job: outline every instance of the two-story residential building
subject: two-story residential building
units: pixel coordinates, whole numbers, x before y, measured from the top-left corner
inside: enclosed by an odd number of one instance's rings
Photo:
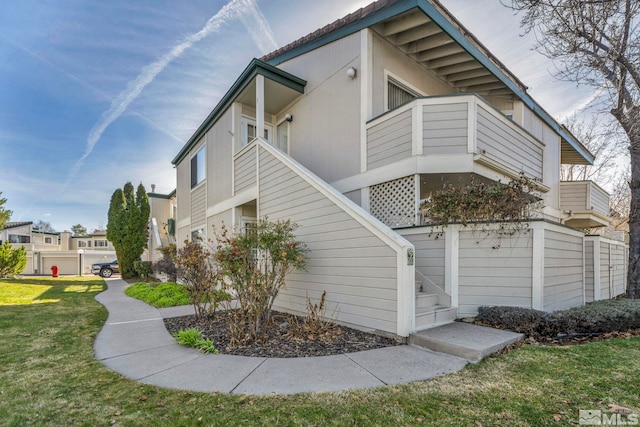
[[[328,305],[340,323],[402,337],[418,330],[474,314],[480,305],[513,305],[553,311],[624,292],[625,244],[586,235],[578,229],[608,225],[608,194],[592,182],[560,182],[560,164],[591,164],[595,157],[528,94],[526,87],[436,0],[380,0],[250,63],[173,160],[177,173],[176,239],[179,245],[186,239],[212,237],[212,227],[224,224],[240,227],[268,216],[269,220],[290,219],[299,225],[297,236],[309,246],[308,270],[291,274],[274,308],[304,313],[307,296],[315,300],[326,290]],[[421,220],[419,203],[447,183],[458,185],[474,179],[505,182],[522,174],[535,181],[544,206],[540,219],[531,221],[527,230],[503,237],[499,248],[485,242],[464,226],[450,225],[440,234]]]
[[[80,275],[91,273],[91,263],[109,261],[115,259],[115,251],[112,244],[106,239],[106,230],[96,230],[92,234],[77,236],[68,231],[58,232],[47,232],[34,227],[32,221],[25,221],[21,222],[6,222],[4,229],[0,230],[0,244],[8,241],[15,247],[21,246],[25,247],[27,254],[27,264],[23,274],[34,275],[51,275],[51,266],[57,266],[60,274]]]

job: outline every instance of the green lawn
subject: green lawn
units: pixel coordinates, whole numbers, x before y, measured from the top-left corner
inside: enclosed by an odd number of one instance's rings
[[[619,339],[572,347],[549,347],[525,346],[501,356],[493,357],[457,373],[431,381],[371,390],[307,395],[261,397],[181,392],[136,383],[110,371],[94,359],[92,344],[107,316],[106,311],[93,297],[104,288],[103,281],[93,278],[0,280],[0,425],[123,425],[247,425],[284,426],[367,425],[508,426],[577,424],[578,409],[606,409],[612,404],[628,407],[640,414],[640,338]]]

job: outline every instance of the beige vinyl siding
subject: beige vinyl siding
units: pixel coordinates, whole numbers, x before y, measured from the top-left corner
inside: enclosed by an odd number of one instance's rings
[[[371,68],[372,90],[371,96],[372,118],[381,114],[385,111],[385,94],[387,90],[385,76],[385,72],[389,72],[402,82],[406,82],[421,92],[429,96],[435,96],[455,93],[458,92],[443,80],[432,73],[426,72],[424,66],[420,64],[370,29],[362,31],[367,31],[372,35],[370,48],[372,61]]]
[[[554,311],[582,305],[583,301],[583,266],[583,238],[580,236],[546,229],[545,233],[544,250],[545,257],[544,262],[544,311]]]
[[[178,247],[182,247],[185,240],[190,240],[191,232],[190,226],[187,226],[179,228],[176,231],[176,243]]]
[[[462,317],[476,315],[478,306],[510,306],[531,307],[532,261],[532,246],[533,238],[531,232],[518,232],[512,236],[503,236],[500,240],[491,234],[487,236],[483,233],[467,230],[460,230],[459,253],[458,315]],[[499,245],[499,249],[492,249]]]
[[[609,216],[609,198],[608,194],[599,188],[593,183],[589,182],[590,200],[590,206],[587,206],[588,209],[592,209],[597,212],[603,214],[601,215]]]
[[[294,118],[290,125],[289,146],[289,155],[304,165],[315,174],[327,182],[332,182],[361,173],[361,101],[361,76],[351,79],[346,76],[346,71],[350,65],[361,71],[360,48],[361,34],[355,33],[280,64],[277,67],[307,80],[303,96],[293,104],[287,107],[286,113],[291,114]]]
[[[287,286],[280,294],[275,304],[275,309],[298,312],[306,312],[307,296],[317,303],[323,291],[327,292],[327,313],[334,313],[337,321],[358,326],[362,328],[396,333],[397,315],[396,289],[397,285],[397,256],[395,251],[307,182],[266,151],[261,150],[259,172],[259,212],[262,217],[267,216],[270,220],[289,219],[299,225],[295,235],[309,247],[307,272],[292,272],[287,279]]]
[[[254,147],[253,149],[246,150],[237,157],[236,158],[234,163],[235,181],[235,193],[237,194],[256,185],[256,151]]]
[[[446,154],[462,154],[467,153],[468,138],[467,117],[468,103],[456,103],[454,104],[448,104],[424,105],[422,112],[423,120],[423,155]]]
[[[601,278],[601,299],[614,298],[626,291],[626,262],[625,247],[622,243],[602,240],[600,244]]]
[[[177,224],[184,228],[189,221],[191,206],[190,171],[190,160],[187,155],[176,167],[177,182],[176,193],[177,208],[176,215]],[[183,240],[187,238],[190,232],[188,229],[185,235],[181,230],[176,230],[176,237],[179,247]]]
[[[371,169],[385,165],[411,156],[412,152],[412,110],[409,109],[393,117],[367,129],[367,156],[368,168]]]
[[[413,234],[401,229],[395,230],[415,246],[415,266],[416,270],[439,286],[444,290],[445,280],[445,241],[444,237],[428,231],[418,234]]]
[[[193,228],[206,223],[206,190],[207,186],[205,182],[191,191],[191,224]]]
[[[478,103],[477,110],[477,147],[479,152],[498,161],[516,171],[522,171],[533,178],[543,179],[543,146],[536,144],[525,137],[522,132],[507,125]]]
[[[601,242],[600,245],[600,299],[606,299],[613,298],[613,294],[612,287],[610,269],[609,246],[606,242]]]
[[[560,184],[560,201],[562,209],[578,211],[583,211],[587,209],[586,205],[587,195],[589,190],[587,181],[582,181],[578,182],[564,182]]]
[[[228,109],[223,115],[207,133],[206,138],[207,147],[206,160],[206,177],[207,187],[206,198],[207,208],[211,207],[228,199],[232,196],[233,152],[233,138],[229,131],[232,129],[232,110]]]
[[[231,227],[233,224],[232,210],[230,209],[207,218],[207,228],[206,233],[209,238],[213,239],[214,233],[214,229],[220,230],[220,228],[224,225]]]
[[[594,301],[595,297],[594,289],[595,283],[594,272],[594,242],[591,240],[585,240],[584,244],[585,256],[585,302],[590,302]]]
[[[625,250],[624,246],[620,245],[615,245],[611,244],[611,259],[613,268],[612,269],[613,281],[614,297],[622,294],[626,291],[625,287],[626,283],[625,254]]]

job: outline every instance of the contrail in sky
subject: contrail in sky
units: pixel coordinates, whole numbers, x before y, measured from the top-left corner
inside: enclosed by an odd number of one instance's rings
[[[119,118],[127,108],[139,95],[146,86],[151,83],[162,70],[191,46],[213,32],[217,31],[223,24],[235,18],[239,18],[247,28],[254,41],[264,53],[277,47],[271,30],[264,16],[259,10],[254,0],[232,0],[217,13],[209,19],[202,29],[197,32],[187,36],[167,53],[154,62],[144,67],[141,72],[134,80],[130,81],[125,89],[113,100],[109,109],[103,113],[101,117],[91,130],[88,136],[85,151],[82,156],[71,169],[64,186],[65,189],[83,165],[85,159],[90,155],[103,133],[109,125]],[[248,19],[250,16],[253,20]]]

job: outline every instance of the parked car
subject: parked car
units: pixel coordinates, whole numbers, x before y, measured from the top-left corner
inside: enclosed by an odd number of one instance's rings
[[[92,264],[92,274],[99,275],[104,278],[109,278],[115,273],[119,273],[119,267],[117,259],[112,261],[103,263],[96,263]]]

